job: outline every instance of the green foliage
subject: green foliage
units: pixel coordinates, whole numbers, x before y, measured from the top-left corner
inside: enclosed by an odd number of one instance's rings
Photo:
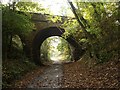
[[[12,42],[13,47],[17,48],[18,50],[22,50],[23,48],[21,40],[18,35],[15,35],[14,37],[13,35]]]
[[[101,56],[99,56],[98,63],[102,63],[107,61],[112,57],[112,53],[102,52],[101,51],[99,55]]]
[[[48,39],[46,39],[42,44],[41,49],[40,47],[41,51],[41,58],[43,61],[47,61],[49,58],[48,54],[50,47],[49,49],[50,45],[49,44],[50,40]]]
[[[5,5],[2,5],[2,34],[3,32],[2,38],[3,46],[2,44],[3,56],[3,71],[2,75],[3,83],[3,88],[5,88],[10,87],[13,81],[17,79],[19,79],[25,74],[31,70],[32,70],[37,66],[27,58],[26,57],[23,50],[24,41],[23,43],[20,37],[21,36],[25,37],[35,28],[33,23],[31,21],[31,15],[25,12],[26,13],[19,12],[15,10],[13,10],[13,7]],[[16,6],[14,6],[18,9],[20,7]],[[22,9],[22,6],[21,7]]]
[[[54,16],[56,17],[49,16],[49,18],[48,19],[55,23],[60,23],[62,21],[60,16]]]
[[[3,88],[7,88],[12,86],[10,85],[14,84],[12,83],[14,80],[18,80],[18,79],[22,78],[22,76],[26,74],[28,72],[36,68],[37,66],[33,63],[29,61],[28,60],[24,55],[23,57],[25,58],[21,60],[23,61],[19,60],[10,60],[5,62],[4,60],[3,64],[2,73],[3,71],[2,76],[3,84]]]
[[[3,17],[2,15],[3,19],[3,25],[2,23],[3,27],[3,33],[12,34],[10,35],[15,35],[18,34],[16,35],[26,34],[32,30],[33,28],[34,30],[34,24],[32,23],[31,22],[29,17],[22,14],[18,14],[17,12],[14,12],[10,10],[8,11],[3,12]]]
[[[16,9],[23,12],[36,12],[34,13],[39,12],[39,13],[46,10],[43,8],[42,7],[40,4],[31,2],[18,2],[16,5]]]
[[[70,60],[71,58],[71,52],[69,44],[62,38],[60,37],[55,36],[53,37],[47,38],[43,43],[41,47],[41,57],[43,62],[48,62],[54,59],[59,60],[64,60],[62,61],[66,60]]]
[[[101,3],[103,2],[95,3],[96,2],[90,3],[80,2],[76,2],[77,8],[76,12],[80,20],[85,27],[86,31],[90,33],[90,37],[89,37],[83,32],[81,28],[76,21],[74,22],[66,21],[63,25],[66,31],[63,36],[66,38],[70,36],[71,34],[76,40],[76,41],[83,45],[82,46],[82,47],[86,47],[89,52],[93,54],[91,55],[99,62],[104,62],[108,60],[119,50],[118,45],[118,41],[120,41],[119,37],[120,31],[119,33],[118,27],[120,24],[120,22],[118,20],[118,10],[119,4],[117,3]],[[111,53],[108,51],[114,51],[114,49],[116,50],[115,52],[111,52]]]
[[[68,21],[66,20],[62,25],[61,27],[65,29],[65,33],[62,35],[65,39],[66,38],[70,36],[75,34],[78,30],[77,27],[78,29],[78,22],[75,20]]]
[[[3,49],[3,58],[6,59],[8,55],[7,56],[8,49],[10,50],[12,46],[12,39],[14,35],[22,36],[26,36],[27,34],[34,29],[34,24],[30,21],[30,17],[24,14],[20,14],[17,12],[9,9],[8,6],[4,6],[6,7],[3,7],[2,18],[2,30],[3,38],[2,36],[3,40],[3,46],[4,44]]]
[[[71,50],[70,46],[67,41],[66,41],[62,38],[60,38],[61,42],[61,43],[58,44],[57,48],[60,53],[60,56],[61,54],[64,58],[64,60],[68,60],[67,61],[71,59]]]

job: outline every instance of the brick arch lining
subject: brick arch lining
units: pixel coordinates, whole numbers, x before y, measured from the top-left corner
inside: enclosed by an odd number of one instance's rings
[[[32,49],[33,59],[36,64],[41,65],[42,65],[41,61],[40,60],[40,48],[42,44],[44,41],[45,40],[49,37],[54,36],[60,36],[61,38],[61,35],[66,31],[64,29],[56,27],[50,27],[39,31],[36,35],[34,39],[33,38]],[[75,60],[78,60],[80,57],[81,51],[83,51],[81,47],[70,37],[66,39],[70,44],[72,46],[76,49],[72,52]]]

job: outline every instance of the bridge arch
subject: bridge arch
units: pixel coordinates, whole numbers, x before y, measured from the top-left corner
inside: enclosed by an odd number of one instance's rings
[[[61,38],[61,35],[66,31],[62,28],[56,27],[50,27],[43,29],[38,32],[33,40],[32,46],[32,50],[33,58],[34,62],[39,65],[43,65],[42,64],[40,60],[41,59],[40,56],[40,48],[42,44],[44,41],[45,40],[49,37],[54,36],[60,36]],[[73,38],[70,37],[66,39],[70,44],[71,46],[75,48],[73,52],[72,51],[75,60],[78,60],[80,58],[80,54],[81,54],[83,50],[82,49],[75,41]]]

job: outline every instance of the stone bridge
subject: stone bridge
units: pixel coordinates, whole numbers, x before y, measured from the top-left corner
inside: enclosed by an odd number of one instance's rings
[[[69,20],[67,19],[71,19],[72,20],[73,18],[62,16],[54,16],[46,14],[36,13],[35,12],[32,16],[32,21],[34,22],[36,29],[31,32],[27,37],[20,36],[20,37],[22,41],[23,43],[24,41],[23,48],[23,49],[27,57],[31,58],[30,59],[35,61],[35,63],[40,65],[41,64],[42,64],[40,60],[41,59],[40,56],[40,48],[44,40],[48,38],[49,37],[54,36],[58,36],[62,37],[60,36],[66,31],[62,28],[60,28],[60,25],[64,23],[64,21]],[[74,60],[78,60],[82,54],[84,50],[82,50],[82,49],[78,44],[73,38],[74,37],[70,37],[66,39],[74,49],[75,50],[72,50]],[[51,18],[60,18],[60,20],[54,21],[48,19]]]

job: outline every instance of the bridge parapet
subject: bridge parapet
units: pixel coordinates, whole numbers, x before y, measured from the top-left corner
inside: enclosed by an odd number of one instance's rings
[[[74,18],[65,16],[53,15],[46,14],[36,13],[32,13],[33,15],[32,16],[32,20],[35,24],[37,30],[40,30],[42,27],[42,29],[46,27],[46,28],[49,27],[58,26],[58,27],[64,23],[66,21],[76,19]],[[56,19],[56,20],[55,21],[55,19]]]

